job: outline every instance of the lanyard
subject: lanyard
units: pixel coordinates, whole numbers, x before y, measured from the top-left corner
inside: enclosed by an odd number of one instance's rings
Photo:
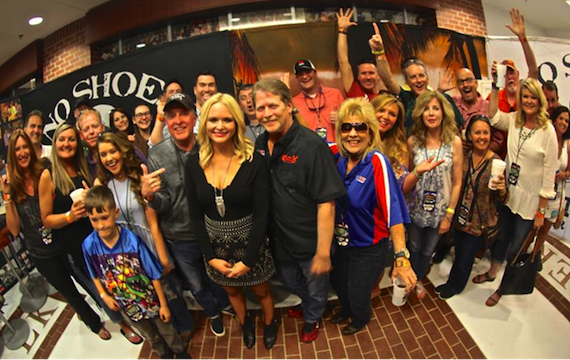
[[[515,164],[518,164],[518,160],[520,152],[523,146],[527,139],[529,139],[536,131],[536,127],[532,129],[528,135],[523,135],[522,133],[524,126],[522,126],[519,131],[519,137],[517,147],[516,159]],[[523,139],[522,144],[521,143],[521,138]]]
[[[127,212],[123,211],[123,208],[119,199],[119,194],[117,191],[115,183],[115,179],[112,180],[113,188],[115,192],[115,194],[117,198],[117,203],[119,207],[121,213],[127,222],[127,225],[130,229],[132,224],[131,222],[131,218],[129,214],[130,206],[130,190],[129,186],[130,182],[130,180],[127,176],[126,202],[126,211]]]
[[[470,187],[473,193],[473,197],[469,211],[469,219],[471,219],[473,214],[473,209],[477,201],[478,192],[480,180],[489,162],[483,158],[484,162],[479,164],[475,169],[473,166],[472,156],[469,160],[468,170],[466,173],[466,180],[465,191],[463,195],[465,197]],[[477,171],[475,182],[473,182],[473,174]],[[464,200],[463,197],[461,203]]]
[[[317,99],[317,103],[316,107],[312,97],[304,93],[304,100],[306,105],[309,110],[312,110],[316,112],[318,122],[320,127],[322,126],[320,117],[321,109],[322,107],[323,109],[326,104],[326,96],[325,98],[323,94],[321,89],[320,87],[316,97]],[[312,109],[307,102],[308,98],[310,102],[312,107]],[[323,100],[322,106],[321,103],[321,97]]]

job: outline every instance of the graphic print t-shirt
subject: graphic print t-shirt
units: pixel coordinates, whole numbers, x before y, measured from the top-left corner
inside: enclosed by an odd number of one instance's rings
[[[95,231],[86,238],[82,245],[87,266],[91,277],[100,279],[107,291],[117,302],[123,311],[135,322],[144,319],[151,319],[159,316],[160,304],[155,290],[151,280],[159,280],[163,270],[161,265],[139,237],[127,229],[121,227],[119,239],[113,248],[109,248]]]

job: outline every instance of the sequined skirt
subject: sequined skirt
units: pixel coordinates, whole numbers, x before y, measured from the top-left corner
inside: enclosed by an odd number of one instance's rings
[[[216,258],[225,260],[233,265],[234,264],[243,260],[246,254],[250,234],[253,227],[253,215],[249,215],[241,219],[228,221],[215,221],[206,216],[204,217],[206,230],[209,236],[211,245]],[[259,249],[259,257],[256,263],[248,273],[238,278],[229,278],[212,267],[206,261],[206,270],[208,275],[214,282],[223,286],[253,286],[261,284],[269,280],[275,273],[275,268],[274,261],[269,248],[269,240],[266,236]]]

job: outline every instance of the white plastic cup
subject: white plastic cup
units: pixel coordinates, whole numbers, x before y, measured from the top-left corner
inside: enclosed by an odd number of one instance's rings
[[[497,81],[496,86],[499,88],[504,88],[506,84],[506,78],[507,66],[502,64],[498,64],[496,65],[497,73]]]
[[[79,200],[81,200],[83,192],[86,189],[82,188],[78,188],[69,194],[73,202],[74,203]]]
[[[402,306],[406,303],[407,299],[406,287],[405,283],[400,277],[396,277],[394,280],[393,292],[392,301],[393,305],[398,306]]]
[[[497,188],[492,183],[492,179],[497,179],[499,175],[503,174],[506,168],[506,164],[507,163],[502,160],[498,159],[494,159],[492,162],[491,175],[489,181],[488,187],[492,190],[496,190]]]

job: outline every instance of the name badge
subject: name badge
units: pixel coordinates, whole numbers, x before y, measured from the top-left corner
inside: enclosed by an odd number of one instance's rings
[[[424,211],[431,212],[435,209],[437,196],[437,192],[433,191],[425,190],[423,196],[422,207]]]
[[[517,184],[520,173],[520,165],[517,164],[512,162],[508,177],[508,180],[509,184],[514,185],[516,185]]]
[[[349,235],[348,226],[346,223],[342,222],[343,223],[336,223],[334,232],[336,240],[339,246],[348,246],[349,244]]]
[[[458,223],[462,226],[465,226],[467,222],[469,215],[469,210],[466,206],[462,205],[461,204],[457,218]]]

